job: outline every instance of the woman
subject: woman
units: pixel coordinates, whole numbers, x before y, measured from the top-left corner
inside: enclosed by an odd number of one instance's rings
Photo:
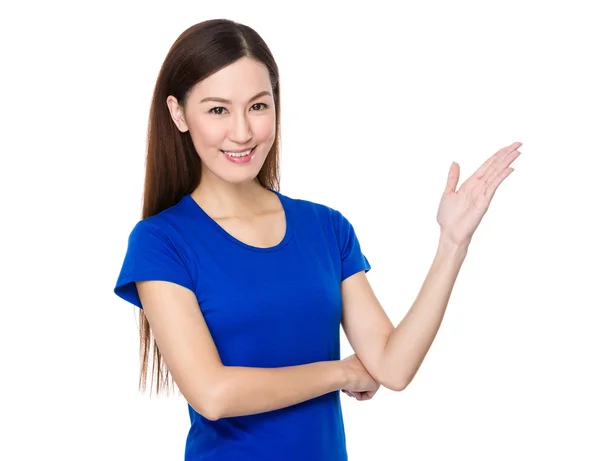
[[[510,174],[521,143],[512,144],[494,155],[456,191],[460,168],[453,162],[437,214],[441,230],[438,249],[419,296],[403,321],[395,329],[371,289],[365,274],[370,268],[351,224],[340,212],[321,204],[288,197],[279,192],[279,131],[280,91],[277,65],[262,38],[250,27],[227,20],[212,20],[195,25],[182,34],[169,51],[156,82],[151,110],[142,219],[133,228],[115,290],[117,295],[139,307],[143,364],[139,386],[144,390],[152,332],[153,338],[153,371],[157,392],[166,387],[169,373],[188,402],[191,425],[185,448],[185,460],[347,460],[339,389],[360,400],[370,399],[381,385],[399,392],[411,382],[438,331],[449,297],[472,236],[500,183]],[[340,360],[340,324],[356,354]]]

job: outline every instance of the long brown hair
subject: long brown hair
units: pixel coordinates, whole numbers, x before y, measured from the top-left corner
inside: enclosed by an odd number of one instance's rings
[[[201,179],[201,166],[200,159],[193,145],[189,132],[180,132],[172,120],[166,101],[169,95],[174,96],[183,107],[192,88],[195,84],[242,57],[251,57],[263,63],[267,68],[270,76],[275,106],[276,122],[275,141],[256,180],[264,187],[279,191],[280,105],[279,71],[271,51],[257,32],[248,26],[226,19],[213,19],[196,24],[183,32],[172,45],[163,63],[156,81],[149,117],[144,191],[143,195],[142,218],[152,216],[172,206],[197,187]],[[147,375],[150,349],[153,353],[152,380],[156,386],[156,393],[169,389],[169,373],[153,337],[143,309],[139,309],[140,351],[141,366],[139,388],[142,392],[146,390]]]

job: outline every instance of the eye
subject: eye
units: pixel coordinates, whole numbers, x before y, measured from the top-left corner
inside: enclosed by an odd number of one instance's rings
[[[253,105],[251,109],[253,110],[257,110],[266,109],[267,107],[267,105],[263,103],[257,103]]]
[[[215,107],[211,109],[208,111],[217,115],[222,115],[226,109],[223,107]]]

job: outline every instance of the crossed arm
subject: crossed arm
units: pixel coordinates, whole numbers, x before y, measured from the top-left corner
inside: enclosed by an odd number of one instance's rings
[[[182,394],[196,411],[211,420],[266,412],[293,405],[346,387],[350,379],[342,361],[319,362],[304,365],[269,369],[265,368],[231,367],[223,365],[195,297],[191,291],[176,284],[158,281],[141,281],[137,285],[144,311],[164,360]],[[356,273],[342,282],[343,314],[343,328],[357,356],[374,379],[392,390],[403,390],[415,375],[439,328],[457,273],[466,253],[465,249],[441,241],[430,271],[414,304],[402,322],[395,329],[372,291],[364,272]]]

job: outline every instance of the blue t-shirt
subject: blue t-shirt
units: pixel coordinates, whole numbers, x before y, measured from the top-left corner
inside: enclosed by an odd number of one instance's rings
[[[186,195],[175,205],[154,216],[139,221],[131,232],[124,261],[114,292],[123,299],[142,308],[134,281],[163,280],[182,285],[195,292],[200,307],[224,365],[233,366],[274,368],[340,359],[340,330],[342,307],[340,284],[346,278],[359,271],[368,271],[371,267],[362,252],[352,225],[340,212],[323,205],[289,197],[275,191],[281,202],[287,221],[285,236],[279,244],[269,248],[257,248],[237,240],[206,214],[190,195]],[[185,460],[255,461],[338,461],[347,460],[346,444],[339,390],[283,409],[252,415],[208,420],[188,405],[191,424],[185,447]]]

